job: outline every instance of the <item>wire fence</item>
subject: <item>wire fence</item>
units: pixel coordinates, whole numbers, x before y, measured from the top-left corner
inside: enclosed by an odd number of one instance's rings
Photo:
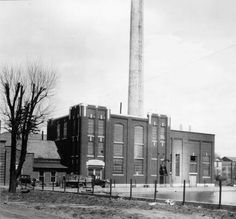
[[[201,190],[198,188],[190,188],[186,186],[186,182],[184,179],[182,186],[177,188],[169,187],[159,187],[156,179],[153,184],[145,188],[140,186],[132,179],[130,179],[129,184],[124,187],[122,187],[113,180],[111,179],[104,184],[99,185],[94,179],[90,181],[78,180],[72,183],[63,178],[63,182],[59,185],[53,182],[49,185],[45,185],[44,181],[39,183],[41,184],[36,184],[30,187],[34,190],[49,191],[68,193],[72,193],[102,196],[110,197],[108,198],[117,197],[130,199],[138,198],[151,201],[163,201],[168,204],[173,205],[177,202],[183,205],[190,202],[214,204],[216,206],[220,209],[224,205],[231,205],[236,207],[236,188],[232,188],[230,191],[226,190],[224,192],[224,186],[222,189],[222,182],[223,181],[219,180],[219,185],[211,189],[209,188],[201,188]],[[22,188],[27,188],[27,185],[22,185],[21,184]],[[222,200],[222,193],[224,197],[226,194],[229,198],[225,197]],[[228,199],[232,199],[231,201]]]

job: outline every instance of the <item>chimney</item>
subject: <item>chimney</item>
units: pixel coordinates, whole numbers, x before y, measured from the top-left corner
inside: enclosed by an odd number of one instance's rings
[[[120,114],[122,114],[122,102],[120,102]]]
[[[143,79],[143,0],[131,0],[131,5],[130,28],[130,47],[129,70],[129,79],[128,100],[128,115],[143,116],[143,98],[144,94]]]

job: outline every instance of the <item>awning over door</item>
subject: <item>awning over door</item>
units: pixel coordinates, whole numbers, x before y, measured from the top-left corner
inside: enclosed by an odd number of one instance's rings
[[[104,161],[96,159],[90,159],[92,160],[88,160],[86,163],[86,166],[89,167],[91,166],[96,167],[104,167],[105,165]]]

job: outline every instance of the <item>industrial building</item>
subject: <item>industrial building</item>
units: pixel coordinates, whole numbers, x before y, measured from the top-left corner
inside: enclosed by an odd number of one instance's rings
[[[210,134],[171,130],[170,124],[170,120],[166,115],[148,114],[146,118],[142,117],[118,114],[113,114],[105,107],[80,104],[70,108],[69,113],[67,116],[49,120],[47,131],[48,140],[53,140],[56,144],[62,160],[62,164],[68,167],[68,173],[73,173],[85,176],[90,175],[94,175],[100,178],[113,179],[116,183],[123,184],[128,184],[131,178],[138,184],[152,184],[156,179],[159,184],[178,185],[182,184],[184,179],[191,186],[196,186],[202,184],[210,184],[214,182],[214,135]]]

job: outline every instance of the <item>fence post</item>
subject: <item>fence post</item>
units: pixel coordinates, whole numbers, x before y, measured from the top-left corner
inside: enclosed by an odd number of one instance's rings
[[[44,190],[44,178],[42,178],[42,190]]]
[[[94,194],[94,188],[95,180],[95,176],[94,174],[92,181],[92,194]]]
[[[130,199],[132,199],[132,179],[130,179]]]
[[[79,193],[79,188],[80,184],[79,186],[80,178],[78,176],[78,183],[77,187],[78,185],[77,189],[77,193]]]
[[[183,203],[182,203],[184,206],[185,202],[185,190],[186,184],[185,186],[186,181],[184,179],[183,188]]]
[[[155,180],[155,182],[153,183],[155,183],[154,196],[154,201],[156,201],[156,197],[157,189],[157,180]]]
[[[110,199],[112,196],[112,179],[110,179]]]
[[[64,181],[63,185],[64,183],[64,192],[66,192],[66,180],[65,177],[63,181]]]
[[[221,207],[221,202],[222,188],[222,180],[219,180],[219,190],[220,188],[219,193],[219,210]]]

